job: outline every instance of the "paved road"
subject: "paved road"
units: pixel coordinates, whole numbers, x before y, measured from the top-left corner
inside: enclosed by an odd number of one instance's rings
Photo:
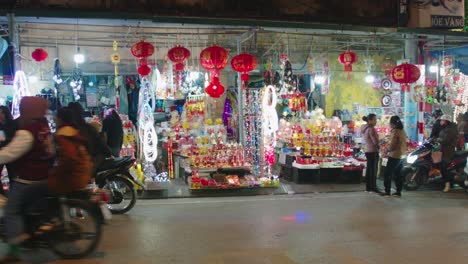
[[[417,192],[405,195],[400,199],[356,192],[286,196],[274,196],[157,200],[142,200],[128,215],[116,216],[105,229],[105,235],[97,252],[88,259],[76,261],[54,261],[50,254],[41,252],[24,256],[29,260],[40,257],[43,262],[71,264],[112,263],[138,264],[155,263],[186,263],[223,264],[240,263],[244,264],[337,263],[355,264],[372,263],[412,264],[417,263],[432,264],[446,263],[457,264],[468,264],[468,193],[444,194],[437,192]]]

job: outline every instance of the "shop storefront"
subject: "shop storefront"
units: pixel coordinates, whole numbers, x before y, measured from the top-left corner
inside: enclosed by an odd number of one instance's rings
[[[183,189],[186,194],[223,193],[271,193],[281,191],[283,184],[332,182],[340,184],[361,182],[366,158],[359,154],[362,116],[377,113],[379,137],[384,138],[389,133],[388,120],[394,114],[405,120],[406,130],[414,146],[421,140],[429,124],[424,125],[418,111],[431,111],[436,101],[458,112],[465,97],[463,77],[454,69],[442,76],[451,76],[452,87],[443,100],[429,77],[433,72],[423,63],[415,66],[419,73],[401,79],[395,69],[409,60],[402,60],[408,48],[408,36],[386,29],[362,30],[310,29],[164,23],[124,20],[37,18],[17,17],[19,54],[16,64],[21,71],[10,77],[4,73],[3,82],[10,89],[0,93],[0,98],[15,107],[18,96],[26,94],[48,97],[53,110],[70,102],[80,102],[88,112],[90,121],[99,127],[104,110],[115,107],[121,115],[124,129],[122,156],[134,156],[138,162],[131,174],[146,183],[147,190]],[[439,62],[449,69],[445,57]],[[441,82],[440,73],[435,82]]]

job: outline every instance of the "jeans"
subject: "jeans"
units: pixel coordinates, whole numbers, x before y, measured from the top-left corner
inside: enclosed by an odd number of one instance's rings
[[[450,162],[451,161],[446,161],[442,160],[442,162],[440,164],[441,173],[444,181],[444,183],[449,183],[453,184],[453,177],[454,175],[452,173],[448,172],[447,167],[449,166]]]
[[[378,191],[376,183],[377,178],[378,162],[379,156],[378,152],[367,152],[365,153],[367,160],[367,164],[366,171],[365,176],[366,174],[366,191]]]
[[[8,200],[5,209],[5,214],[4,218],[5,226],[5,233],[8,243],[13,244],[18,244],[22,242],[22,236],[26,232],[25,228],[24,217],[26,209],[34,203],[40,200],[46,196],[48,192],[47,183],[26,184],[13,181],[10,186],[10,190]]]
[[[397,159],[389,157],[388,160],[387,165],[384,172],[384,181],[385,191],[386,193],[390,193],[391,189],[392,178],[394,179],[397,191],[399,193],[402,191],[403,185],[404,180],[401,171],[403,163],[403,159]]]

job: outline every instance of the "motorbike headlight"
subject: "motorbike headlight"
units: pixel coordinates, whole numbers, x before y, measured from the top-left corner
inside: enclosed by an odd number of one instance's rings
[[[410,164],[412,164],[417,160],[418,156],[416,155],[409,155],[407,158],[407,162]]]

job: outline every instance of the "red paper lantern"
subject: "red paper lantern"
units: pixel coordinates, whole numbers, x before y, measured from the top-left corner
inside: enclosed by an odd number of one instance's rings
[[[408,85],[415,82],[420,78],[421,74],[421,73],[418,67],[412,64],[406,63],[400,65],[393,68],[392,73],[391,73],[393,81],[394,81],[401,84],[403,93],[405,91],[409,92],[410,86]]]
[[[218,72],[223,69],[224,69],[228,62],[229,57],[229,53],[225,48],[221,47],[215,45],[210,47],[209,47],[201,51],[200,56],[200,64],[207,70],[214,72]]]
[[[357,54],[351,51],[347,50],[339,55],[339,61],[343,66],[344,64],[344,71],[347,72],[348,72],[348,78],[349,80],[350,76],[349,72],[352,72],[352,64],[356,63],[357,61]]]
[[[168,57],[172,62],[177,64],[176,65],[175,70],[178,71],[183,71],[184,69],[184,62],[188,59],[189,59],[191,54],[189,50],[186,48],[182,46],[178,45],[168,51]]]
[[[143,77],[147,76],[151,72],[151,68],[149,66],[145,65],[140,65],[138,69],[138,73]]]
[[[144,41],[140,41],[132,46],[131,48],[131,52],[134,57],[139,58],[144,58],[152,56],[154,53],[154,47],[153,45],[149,43]]]
[[[216,77],[213,77],[209,85],[205,88],[205,92],[211,97],[214,98],[218,98],[222,95],[224,94],[225,90],[224,86],[220,83],[219,78],[219,77],[214,76]]]
[[[33,51],[31,55],[33,59],[37,62],[41,62],[47,59],[48,55],[48,54],[44,49],[40,48],[38,48]]]
[[[232,58],[231,62],[231,66],[236,72],[240,72],[241,74],[242,87],[245,88],[245,84],[249,79],[249,75],[248,73],[252,71],[257,67],[258,63],[257,58],[250,54],[244,53],[242,53]]]

